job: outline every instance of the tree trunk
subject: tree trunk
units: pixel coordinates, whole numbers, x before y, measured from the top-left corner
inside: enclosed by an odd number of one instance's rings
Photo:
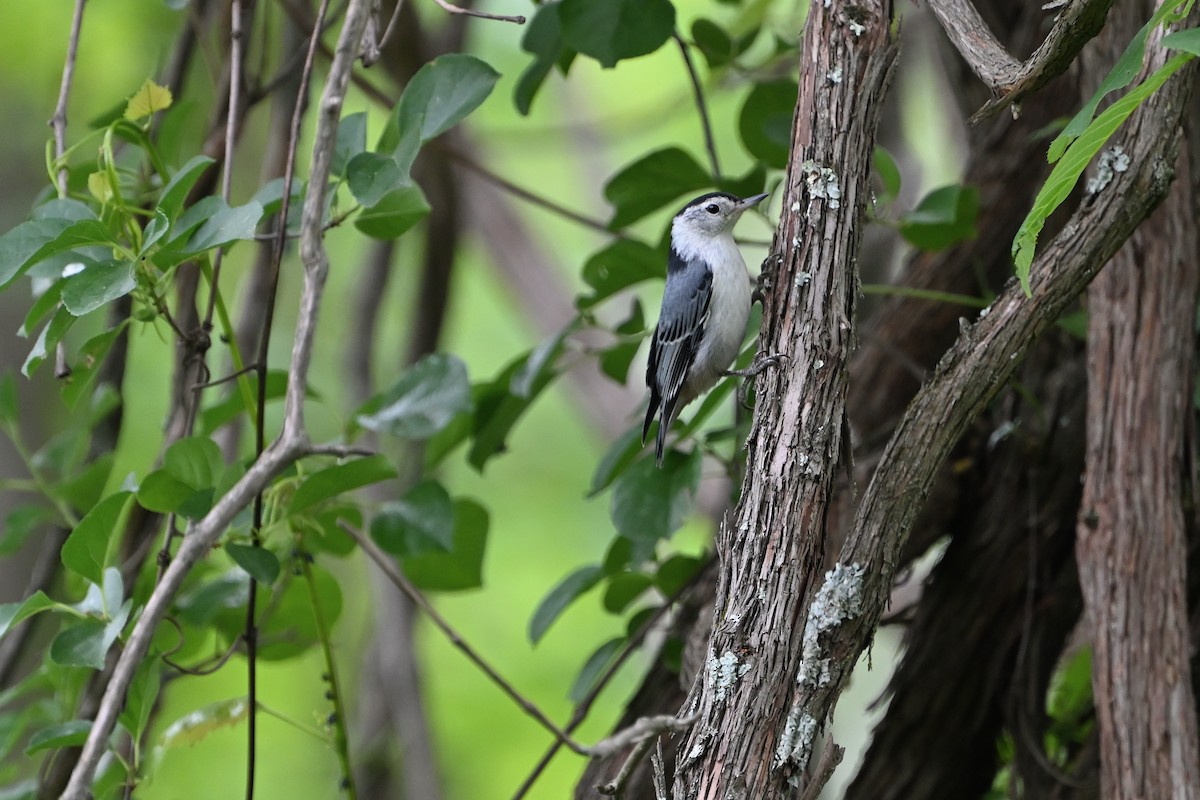
[[[1191,212],[1187,155],[1181,148],[1173,194],[1119,252],[1089,290],[1087,468],[1078,532],[1077,556],[1093,649],[1093,688],[1100,734],[1102,795],[1107,798],[1198,798],[1200,787],[1195,703],[1191,692],[1185,567],[1187,555],[1183,500],[1185,424],[1192,393],[1191,358],[1198,282],[1196,221]]]
[[[673,795],[679,798],[779,798],[796,795],[823,720],[813,719],[795,704],[801,682],[831,680],[828,674],[799,674],[802,650],[814,637],[803,613],[820,582],[826,515],[845,446],[846,361],[854,344],[853,330],[857,281],[856,263],[864,220],[868,166],[896,48],[889,37],[890,3],[812,2],[801,43],[802,67],[781,223],[771,250],[778,262],[764,312],[761,350],[789,354],[784,366],[758,377],[758,407],[747,456],[748,479],[733,523],[722,524],[717,547],[722,556],[713,632],[705,668],[701,671],[683,712],[698,719],[680,750]],[[821,589],[829,619],[837,621],[839,589],[851,588],[857,576],[849,569]]]

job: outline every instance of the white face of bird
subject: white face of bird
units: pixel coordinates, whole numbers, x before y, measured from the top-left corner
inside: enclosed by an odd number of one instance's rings
[[[730,232],[737,221],[746,210],[756,205],[769,195],[763,194],[741,199],[725,194],[711,194],[693,201],[675,216],[672,232],[683,233],[690,236],[701,236],[716,237]]]

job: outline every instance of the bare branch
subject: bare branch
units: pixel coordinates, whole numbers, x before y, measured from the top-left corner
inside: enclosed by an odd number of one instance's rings
[[[66,800],[84,800],[89,796],[92,779],[116,722],[135,671],[146,656],[156,630],[192,566],[205,556],[232,520],[280,472],[305,452],[308,442],[303,426],[303,405],[317,319],[329,263],[321,239],[323,209],[336,128],[353,63],[365,25],[369,5],[367,0],[349,0],[346,16],[323,95],[315,134],[310,184],[303,219],[302,254],[306,269],[288,384],[283,432],[227,494],[221,497],[207,515],[191,527],[174,560],[150,596],[114,668],[80,758],[62,797]]]
[[[970,0],[929,0],[929,7],[945,31],[951,42],[975,74],[994,91],[1011,82],[1021,69],[1022,63],[1010,55],[1004,47],[995,37]]]
[[[604,757],[620,751],[631,744],[666,733],[676,732],[689,728],[698,718],[694,715],[680,718],[673,715],[657,715],[642,718],[626,728],[586,749],[587,754],[596,757]]]
[[[973,71],[999,96],[987,103],[970,118],[972,125],[1035,91],[1066,70],[1086,43],[1094,37],[1102,27],[1113,0],[1074,0],[1059,14],[1054,26],[1038,49],[1023,64],[1012,57],[996,39],[969,0],[930,0],[930,7],[953,43]]]
[[[436,3],[449,13],[469,16],[500,21],[511,22],[522,26],[526,21],[526,17],[518,15],[514,16],[498,15],[457,6],[450,3],[446,0],[435,0]]]
[[[54,134],[56,160],[61,159],[65,152],[66,127],[67,123],[67,107],[77,56],[83,13],[86,0],[76,0],[75,3],[67,50],[56,108],[50,123]],[[60,167],[56,177],[59,197],[66,197],[69,171],[64,163]]]

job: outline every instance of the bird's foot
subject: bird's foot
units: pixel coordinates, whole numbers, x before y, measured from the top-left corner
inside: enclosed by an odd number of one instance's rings
[[[768,355],[757,355],[750,367],[739,370],[727,370],[722,374],[727,377],[734,377],[755,378],[766,369],[779,367],[783,361],[789,359],[786,354],[779,353]],[[746,381],[739,387],[737,395],[739,402],[743,407],[749,409],[753,407],[748,402],[749,388],[752,381]]]
[[[722,373],[726,377],[755,377],[767,369],[778,367],[789,357],[785,354],[781,353],[766,355],[757,355],[751,366],[745,369],[739,369],[727,370]]]

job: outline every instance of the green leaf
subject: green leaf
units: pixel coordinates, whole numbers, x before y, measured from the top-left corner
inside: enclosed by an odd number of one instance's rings
[[[432,354],[422,359],[405,371],[396,384],[385,393],[368,413],[358,415],[357,420],[362,427],[407,439],[426,439],[446,427],[456,415],[471,407],[471,392],[465,364],[455,356],[443,354]]]
[[[425,64],[407,85],[396,109],[395,123],[400,131],[416,125],[423,144],[450,129],[478,107],[487,98],[499,77],[498,73],[481,60],[469,55],[456,53],[440,56]]]
[[[655,541],[668,537],[682,525],[690,512],[700,477],[701,456],[698,451],[688,455],[675,451],[670,451],[664,455],[662,468],[656,468],[654,454],[649,454],[635,463],[618,478],[614,484],[610,514],[618,533],[633,541]]]
[[[56,521],[58,516],[48,508],[35,505],[22,505],[14,508],[9,512],[0,531],[0,556],[7,556],[20,550],[29,536],[41,527]]]
[[[531,618],[529,626],[529,636],[532,643],[538,643],[551,625],[573,601],[596,585],[603,576],[603,568],[599,565],[590,565],[576,570],[563,579],[541,602]]]
[[[9,371],[0,376],[0,423],[11,424],[18,420],[18,405],[16,388],[14,378]]]
[[[1161,87],[1163,83],[1191,59],[1192,55],[1177,55],[1135,88],[1103,111],[1069,147],[1054,168],[1035,198],[1030,210],[1014,238],[1012,252],[1017,275],[1026,294],[1031,295],[1030,272],[1038,237],[1049,215],[1066,200],[1087,165],[1117,129],[1147,97]]]
[[[257,225],[263,216],[263,206],[256,201],[252,201],[244,205],[232,208],[224,204],[197,229],[183,248],[184,254],[195,254],[227,245],[235,241],[253,239]]]
[[[72,720],[44,728],[31,736],[24,754],[30,755],[43,750],[79,746],[85,742],[92,726],[92,720]]]
[[[723,66],[731,61],[736,54],[736,46],[729,34],[717,24],[705,18],[698,18],[692,25],[692,39],[703,55],[711,68]]]
[[[127,693],[125,706],[120,715],[120,721],[136,740],[140,740],[147,727],[157,702],[161,685],[162,663],[158,657],[150,657],[144,659],[138,667]]]
[[[356,156],[366,150],[367,116],[365,112],[358,112],[344,116],[339,122],[331,162],[331,174],[337,177],[345,177],[348,164]]]
[[[355,227],[363,233],[377,239],[386,240],[398,238],[411,229],[429,214],[430,207],[420,187],[414,184],[400,187],[386,193],[377,202],[362,210],[355,218]]]
[[[152,79],[147,79],[135,94],[128,101],[124,115],[125,119],[135,121],[148,117],[159,111],[165,110],[171,106],[173,100],[171,91],[167,88],[156,84]]]
[[[108,627],[104,622],[93,619],[87,619],[74,624],[61,631],[51,644],[49,652],[50,661],[60,666],[71,667],[86,667],[98,670],[104,667],[106,654],[112,641],[107,635]]]
[[[890,152],[881,146],[876,146],[873,151],[873,162],[875,171],[883,185],[883,192],[882,199],[889,202],[895,199],[899,194],[901,187],[901,175],[894,159]]]
[[[636,341],[619,343],[602,352],[599,359],[600,366],[603,373],[619,384],[626,385],[628,378],[628,371],[640,348],[641,343]]]
[[[177,513],[190,519],[194,519],[204,515],[210,507],[214,494],[211,487],[205,491],[198,491],[171,475],[165,470],[156,470],[147,475],[138,486],[137,497],[139,504],[147,510],[162,514]]]
[[[90,339],[81,346],[71,366],[71,380],[62,389],[62,397],[68,408],[74,410],[78,408],[80,400],[86,397],[90,400],[94,399],[93,388],[109,351],[128,324],[128,320],[120,322],[116,327],[100,333]]]
[[[50,599],[43,591],[39,590],[22,602],[14,603],[0,604],[0,638],[14,626],[26,619],[48,609],[60,607],[58,603]]]
[[[183,438],[171,445],[165,454],[162,468],[147,475],[138,488],[138,501],[146,509],[160,513],[178,513],[192,520],[201,517],[210,509],[215,495],[215,488],[225,470],[219,447],[212,439],[201,436]]]
[[[708,561],[704,559],[678,554],[669,558],[660,565],[654,578],[655,584],[666,598],[673,596],[685,586]]]
[[[489,525],[489,515],[485,508],[471,500],[460,499],[454,502],[454,527],[452,547],[447,551],[435,549],[403,558],[401,564],[404,573],[418,588],[428,591],[459,591],[477,588],[482,585],[482,567]]]
[[[664,252],[657,250],[642,242],[628,239],[618,239],[591,256],[583,267],[582,278],[593,290],[591,295],[580,297],[576,304],[583,309],[591,308],[619,291],[646,280],[665,278],[667,256]]]
[[[565,56],[568,60],[576,54],[564,46],[558,14],[559,3],[545,3],[539,7],[527,26],[521,42],[522,50],[534,55],[535,59],[520,77],[514,90],[514,102],[517,109],[523,116],[528,114],[534,97],[556,63],[561,63]]]
[[[1050,145],[1048,152],[1048,163],[1056,163],[1067,150],[1068,146],[1088,128],[1100,103],[1106,95],[1129,85],[1140,71],[1143,61],[1146,41],[1149,33],[1163,23],[1185,0],[1169,0],[1161,4],[1150,20],[1139,30],[1090,99],[1070,121]],[[1161,43],[1166,47],[1168,36]]]
[[[798,95],[798,84],[790,79],[756,83],[746,98],[739,116],[739,132],[744,145],[750,154],[770,167],[781,169],[786,168],[791,144],[791,126]]]
[[[108,564],[107,554],[114,539],[119,538],[119,523],[125,512],[132,496],[130,492],[122,491],[106,497],[88,512],[67,538],[61,550],[61,562],[71,571],[96,584],[102,584],[104,569]]]
[[[202,155],[198,155],[193,157],[186,163],[172,176],[163,189],[156,208],[161,211],[170,222],[175,223],[192,188],[207,169],[215,162],[213,158]]]
[[[163,467],[166,472],[193,489],[204,489],[216,486],[225,470],[220,449],[216,442],[209,438],[200,436],[194,436],[178,440],[168,448],[163,461]]]
[[[91,246],[102,245],[111,246],[115,244],[106,224],[94,219],[85,219],[74,221],[54,218],[23,223],[0,237],[0,290],[30,267],[53,256]]]
[[[233,543],[228,543],[225,547],[226,552],[234,562],[259,583],[268,585],[273,584],[280,572],[280,562],[273,552],[260,546],[252,546]]]
[[[571,702],[577,704],[583,701],[593,689],[601,676],[622,649],[626,641],[625,637],[618,637],[609,640],[600,646],[587,660],[575,679],[568,693],[568,697]]]
[[[48,323],[44,326],[24,362],[21,371],[25,377],[31,377],[46,359],[74,323],[76,317],[64,308],[60,307]]]
[[[243,610],[249,598],[248,584],[242,571],[238,570],[231,570],[190,589],[181,595],[177,603],[182,621],[198,627],[203,627],[208,625],[223,612]]]
[[[267,661],[282,661],[291,659],[317,645],[319,638],[313,614],[314,600],[306,580],[283,581],[274,588],[260,587],[259,607],[264,609],[269,603],[277,607],[261,627],[260,637],[264,643],[260,649],[260,658]],[[316,595],[315,604],[319,607],[327,625],[334,626],[342,611],[343,599],[338,580],[327,571],[314,564],[308,568],[312,574],[312,584]],[[246,620],[243,608],[224,612],[220,623],[230,639],[241,635]],[[279,587],[283,587],[281,599]]]
[[[166,748],[176,747],[182,745],[195,745],[217,730],[235,725],[243,721],[247,717],[248,705],[244,697],[210,704],[188,714],[172,723],[163,733],[159,740],[159,746]]]
[[[392,157],[372,152],[362,152],[352,157],[347,167],[347,184],[357,201],[365,207],[373,206],[378,203],[390,192],[408,184],[411,189],[408,177]]]
[[[620,614],[635,600],[654,585],[654,580],[650,576],[640,572],[620,572],[611,576],[604,592],[603,603],[605,609],[609,612],[615,614]]]
[[[288,511],[288,515],[295,515],[320,503],[359,488],[395,478],[397,473],[384,456],[376,455],[349,461],[322,469],[305,478],[294,493]]]
[[[967,186],[951,185],[934,190],[924,197],[914,210],[904,215],[900,221],[899,230],[904,239],[923,251],[935,251],[944,249],[976,236],[976,224],[979,208],[979,196],[977,188]]]
[[[624,168],[607,183],[604,190],[605,197],[614,208],[614,215],[608,227],[615,230],[623,228],[670,203],[685,194],[713,186],[713,177],[688,153],[677,147],[669,147],[652,152]]]
[[[636,461],[643,447],[641,439],[641,424],[639,423],[614,441],[600,461],[593,476],[587,496],[591,498],[603,491]]]
[[[740,197],[747,197],[762,192],[766,184],[766,167],[761,163],[755,162],[744,175],[735,177],[725,177],[718,181],[717,188],[721,191]]]
[[[110,259],[85,266],[82,270],[66,279],[63,286],[61,298],[64,306],[75,316],[82,316],[115,300],[131,292],[136,286],[133,262]]]
[[[1173,32],[1162,38],[1161,44],[1165,49],[1179,50],[1189,53],[1194,56],[1200,56],[1200,28],[1191,28]]]
[[[446,489],[440,483],[426,478],[408,490],[401,499],[385,504],[371,523],[371,535],[381,548],[394,555],[406,557],[436,550],[447,552],[453,550],[455,520],[454,505]]]
[[[580,53],[593,57],[605,67],[614,67],[618,61],[648,54],[656,50],[670,38],[675,28],[675,8],[669,0],[562,0],[558,14],[565,44]]]
[[[468,463],[481,472],[490,459],[506,450],[508,436],[517,422],[556,375],[554,364],[561,349],[563,338],[570,327],[509,365],[494,381],[479,388],[474,401],[475,411],[472,421],[473,442],[468,457]]]

